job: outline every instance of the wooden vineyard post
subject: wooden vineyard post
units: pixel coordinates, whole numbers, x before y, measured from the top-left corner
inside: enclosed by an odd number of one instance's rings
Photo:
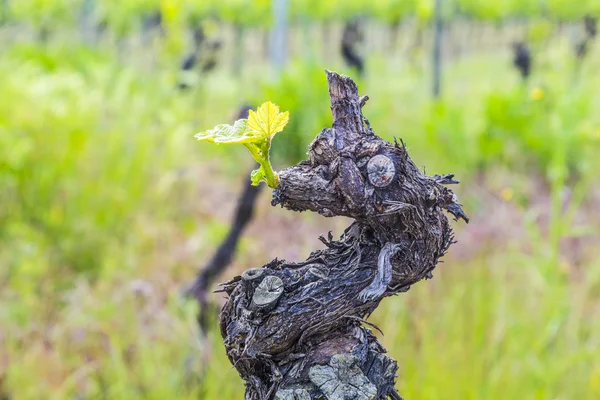
[[[8,13],[9,7],[9,0],[0,0],[0,26],[5,24],[8,22],[9,16],[9,11]]]
[[[433,65],[433,88],[432,90],[434,99],[440,97],[441,87],[441,76],[442,72],[441,59],[442,26],[442,19],[441,0],[435,0],[434,23],[433,55],[432,59]]]
[[[239,77],[242,76],[243,65],[244,53],[245,49],[244,44],[244,26],[240,23],[236,23],[233,28],[234,30],[234,49],[235,47],[233,58],[233,71],[234,75]]]
[[[288,0],[272,0],[273,15],[274,21],[274,25],[270,35],[269,46],[270,59],[273,66],[278,73],[281,73],[286,63],[287,49],[287,35],[288,27],[287,14]]]
[[[366,320],[384,298],[406,291],[419,280],[432,278],[432,271],[453,242],[453,234],[445,211],[468,222],[456,196],[446,185],[458,183],[451,174],[426,176],[415,166],[402,142],[387,142],[376,135],[361,111],[369,97],[359,97],[356,84],[349,78],[333,72],[326,72],[334,124],[318,134],[310,146],[307,160],[280,172],[280,185],[273,193],[272,203],[293,211],[313,211],[327,217],[344,216],[354,220],[337,241],[331,236],[319,238],[327,248],[315,251],[303,262],[290,262],[276,259],[261,268],[250,269],[220,286],[229,297],[220,314],[220,327],[228,357],[246,383],[245,400],[401,399],[395,389],[397,364],[365,325],[372,326]]]
[[[83,39],[86,44],[89,45],[93,44],[96,40],[96,28],[94,22],[94,12],[96,7],[95,0],[84,0],[82,5],[82,9],[80,15],[80,21],[79,21]]]

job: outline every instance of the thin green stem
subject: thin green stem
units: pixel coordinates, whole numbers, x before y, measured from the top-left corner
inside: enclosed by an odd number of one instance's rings
[[[273,169],[270,162],[270,140],[264,144],[262,151],[263,156],[264,155],[261,165],[265,174],[265,178],[268,186],[274,189],[279,186],[279,178],[277,173]]]
[[[256,162],[260,164],[262,172],[264,173],[264,179],[268,186],[274,189],[279,186],[279,178],[277,173],[273,171],[272,166],[270,162],[269,152],[270,146],[270,141],[269,141],[259,148],[252,143],[245,144],[245,145],[251,153]]]

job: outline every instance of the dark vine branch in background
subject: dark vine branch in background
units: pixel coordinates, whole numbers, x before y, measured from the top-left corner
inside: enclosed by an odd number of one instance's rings
[[[361,78],[364,74],[364,57],[360,54],[359,47],[364,43],[364,29],[359,18],[356,18],[345,23],[342,34],[341,43],[341,54],[346,64],[351,67],[354,68]]]
[[[524,41],[513,42],[513,64],[520,74],[523,82],[526,82],[529,77],[531,72],[532,62],[531,52],[528,44]]]
[[[427,176],[416,167],[402,142],[390,143],[376,136],[361,110],[369,98],[358,96],[357,85],[349,78],[327,71],[333,126],[320,132],[310,146],[308,160],[279,172],[279,186],[273,193],[272,203],[294,211],[313,211],[327,217],[344,216],[355,220],[336,241],[331,235],[320,238],[327,248],[314,252],[303,262],[273,261],[261,268],[250,269],[221,286],[228,298],[220,317],[220,327],[229,359],[246,383],[246,400],[286,399],[400,399],[394,388],[397,364],[364,324],[383,298],[407,291],[415,282],[430,278],[437,263],[454,241],[451,228],[444,211],[468,222],[456,196],[445,185],[459,183],[450,175]]]
[[[210,288],[217,278],[231,263],[235,255],[238,243],[245,229],[253,217],[255,204],[262,187],[261,185],[253,186],[251,180],[246,176],[243,187],[238,199],[228,234],[221,243],[216,251],[206,264],[200,268],[193,282],[186,291],[186,294],[196,299],[199,305],[198,320],[201,331],[206,332],[211,311],[208,300],[208,293]],[[236,119],[247,118],[251,106],[245,105],[240,108]]]

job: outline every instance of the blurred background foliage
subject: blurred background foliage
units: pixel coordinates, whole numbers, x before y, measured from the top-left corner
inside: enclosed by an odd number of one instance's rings
[[[291,113],[290,124],[274,143],[273,155],[276,169],[301,161],[312,138],[331,122],[324,68],[355,76],[361,91],[371,97],[364,110],[375,132],[386,139],[403,138],[417,164],[429,174],[455,172],[462,182],[457,190],[473,223],[456,227],[458,241],[432,279],[400,297],[386,300],[373,319],[386,332],[381,340],[400,364],[398,387],[406,399],[600,399],[600,229],[598,175],[600,164],[600,58],[594,24],[600,13],[599,1],[531,0],[455,0],[442,2],[442,95],[434,99],[431,94],[434,1],[289,0],[287,10],[286,64],[281,71],[269,63],[269,33],[275,22],[271,0],[0,0],[0,399],[242,399],[243,385],[223,353],[217,328],[200,335],[195,318],[197,305],[181,293],[226,233],[233,208],[253,162],[242,149],[197,144],[192,135],[220,123],[232,122],[240,106],[270,100]],[[315,237],[329,230],[339,235],[347,223],[270,208],[268,191],[263,191],[255,217],[230,270],[221,279],[276,258],[302,259],[319,244]],[[340,50],[344,29],[350,21],[359,21],[363,38],[351,44],[366,64],[362,76],[346,64]],[[532,70],[524,79],[513,65],[513,42],[526,43]]]

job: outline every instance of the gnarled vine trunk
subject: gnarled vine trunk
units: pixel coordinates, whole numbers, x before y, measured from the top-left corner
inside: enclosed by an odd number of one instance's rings
[[[455,195],[444,185],[456,183],[452,175],[426,176],[415,166],[403,144],[387,142],[375,135],[361,111],[369,97],[359,97],[356,84],[349,78],[327,71],[334,125],[318,134],[309,148],[309,159],[280,173],[280,187],[273,192],[272,203],[294,211],[314,211],[327,217],[344,216],[355,219],[338,240],[320,237],[327,249],[313,252],[305,261],[296,263],[276,259],[261,268],[250,269],[221,286],[229,297],[221,313],[220,326],[228,357],[246,383],[246,400],[285,399],[400,399],[394,388],[397,364],[363,324],[384,297],[407,291],[413,283],[432,276],[432,271],[453,242],[453,234],[444,210],[468,222]]]

